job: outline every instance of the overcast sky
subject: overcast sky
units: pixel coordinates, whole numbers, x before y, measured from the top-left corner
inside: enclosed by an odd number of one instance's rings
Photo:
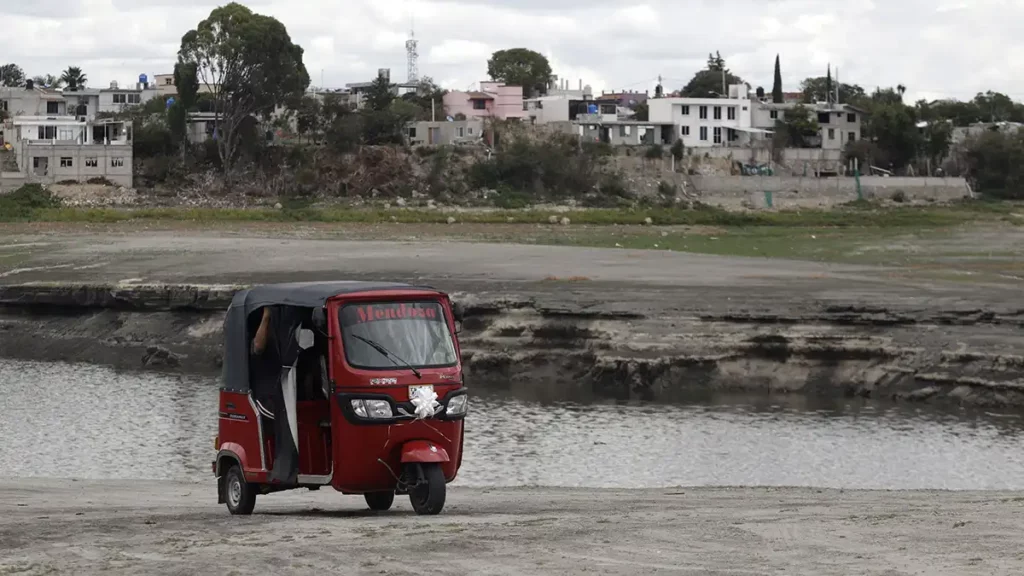
[[[547,55],[557,75],[590,84],[596,91],[618,89],[652,90],[660,73],[668,91],[679,88],[704,65],[709,51],[719,50],[730,68],[753,86],[771,87],[775,54],[780,53],[785,90],[797,90],[800,79],[825,73],[827,62],[839,68],[840,79],[866,87],[907,85],[909,99],[944,97],[970,98],[978,91],[994,89],[1024,101],[1024,0],[651,0],[632,3],[607,0],[252,0],[244,3],[257,12],[274,16],[285,24],[294,41],[305,48],[305,62],[314,84],[332,87],[371,79],[379,67],[391,68],[394,81],[406,78],[405,43],[413,20],[419,44],[419,70],[447,88],[464,89],[486,77],[486,60],[494,50],[525,46]],[[2,0],[0,11],[5,33],[0,62],[15,61],[30,75],[57,73],[71,64],[83,67],[91,86],[135,82],[139,74],[171,73],[182,34],[192,28],[219,3],[196,0]]]

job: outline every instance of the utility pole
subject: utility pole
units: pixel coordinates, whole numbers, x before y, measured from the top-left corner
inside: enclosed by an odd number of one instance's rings
[[[729,96],[727,92],[726,79],[726,73],[723,65],[721,72],[722,78],[722,98],[728,98]]]

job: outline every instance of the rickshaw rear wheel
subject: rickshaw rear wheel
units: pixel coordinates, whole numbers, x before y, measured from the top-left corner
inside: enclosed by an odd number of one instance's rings
[[[256,491],[254,486],[245,481],[244,475],[238,465],[232,465],[229,469],[223,480],[225,484],[225,499],[228,510],[233,515],[250,515],[254,509],[256,496]]]
[[[392,506],[394,501],[395,495],[393,491],[387,492],[376,492],[364,494],[365,501],[370,509],[376,511],[388,511]]]
[[[409,491],[410,501],[416,513],[422,515],[435,515],[440,513],[444,506],[446,495],[446,483],[443,471],[439,463],[421,464],[422,468],[423,481]]]

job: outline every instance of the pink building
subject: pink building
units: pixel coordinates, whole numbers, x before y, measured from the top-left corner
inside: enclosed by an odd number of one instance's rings
[[[507,86],[499,82],[481,82],[479,91],[466,92],[462,91],[451,91],[444,96],[443,102],[446,114],[453,117],[461,113],[467,118],[482,117],[492,117],[500,119],[523,118],[527,115],[524,109],[523,90],[521,86]]]

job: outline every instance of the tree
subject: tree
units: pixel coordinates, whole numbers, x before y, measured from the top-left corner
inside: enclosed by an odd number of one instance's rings
[[[240,130],[247,119],[257,115],[269,115],[278,103],[302,92],[309,84],[309,77],[302,59],[304,50],[292,42],[284,25],[274,18],[257,14],[237,3],[231,3],[213,10],[208,17],[183,36],[178,56],[179,63],[196,65],[197,77],[209,90],[213,99],[216,115],[214,135],[223,169],[230,175],[239,142]]]
[[[759,100],[763,100],[764,99],[766,95],[765,91],[763,87],[759,86],[756,90],[755,92],[756,96]]]
[[[430,77],[424,76],[420,80],[416,91],[403,95],[402,99],[418,107],[417,119],[426,121],[433,120],[432,116],[444,116],[443,107],[443,99],[447,91],[438,86]]]
[[[935,167],[946,157],[949,151],[952,138],[952,124],[944,120],[936,120],[929,123],[924,130],[923,139],[923,150],[930,162],[930,166]]]
[[[803,96],[803,103],[811,103],[827,101],[829,77],[811,77],[802,81],[800,86]],[[845,104],[860,105],[865,97],[865,92],[863,88],[858,85],[839,83],[838,87],[839,91],[839,102]],[[835,85],[832,85],[832,93],[834,98]]]
[[[524,48],[513,48],[494,52],[487,63],[487,72],[492,80],[503,82],[509,85],[522,86],[525,98],[545,94],[552,75],[552,70],[548,59],[540,53]]]
[[[995,195],[1024,200],[1024,131],[1012,131],[1006,132],[993,130],[985,132],[968,140],[966,144],[966,153],[969,176],[979,191]]]
[[[784,98],[782,84],[782,80],[779,55],[777,55],[775,63],[773,87],[772,90],[772,99],[773,103],[780,104],[784,102]]]
[[[23,85],[26,78],[23,69],[17,65],[12,63],[0,65],[0,86],[9,87],[18,87]]]
[[[63,84],[62,80],[59,78],[50,74],[44,75],[36,75],[32,80],[37,87],[60,88]]]
[[[75,91],[80,87],[85,87],[87,79],[81,68],[74,66],[69,66],[62,74],[60,78],[60,82],[66,85],[70,91]]]
[[[686,86],[679,92],[682,97],[723,98],[728,96],[727,92],[722,91],[731,85],[744,84],[743,80],[729,71],[723,58],[717,52],[713,55],[709,54],[707,68],[696,73]]]
[[[174,102],[168,111],[168,122],[171,132],[181,149],[183,156],[187,145],[187,135],[188,113],[197,106],[199,85],[197,64],[193,63],[185,63],[179,62],[175,64],[173,73],[177,94]]]
[[[878,148],[879,156],[875,159],[886,168],[900,169],[905,167],[915,159],[922,148],[922,137],[917,127],[917,118],[914,109],[903,104],[890,102],[886,97],[879,101],[874,101],[868,112],[868,119],[864,126],[864,136],[872,140]]]
[[[972,102],[977,109],[979,117],[989,122],[1014,121],[1016,104],[1006,94],[990,91],[976,95]]]
[[[802,105],[798,105],[785,111],[784,118],[776,122],[776,144],[780,144],[784,147],[803,148],[811,146],[810,140],[819,135],[819,125],[816,117],[812,116],[810,109]]]
[[[645,102],[641,102],[636,105],[633,109],[634,113],[633,120],[640,121],[649,121],[649,105]]]
[[[367,109],[378,112],[387,110],[395,99],[395,95],[393,91],[392,85],[387,77],[383,75],[379,75],[367,90],[365,97],[365,105]]]

